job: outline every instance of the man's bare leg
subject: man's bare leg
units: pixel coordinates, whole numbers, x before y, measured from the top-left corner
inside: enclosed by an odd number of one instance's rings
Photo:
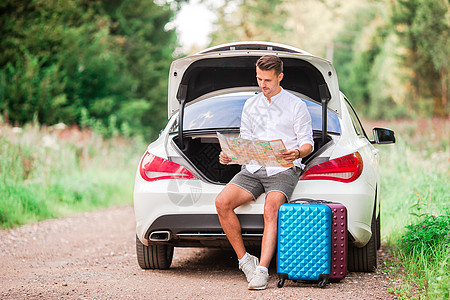
[[[220,223],[230,243],[239,259],[240,259],[245,255],[246,251],[242,237],[241,230],[241,226],[238,218],[234,210],[234,209],[243,204],[253,200],[252,194],[245,190],[233,184],[228,184],[217,197],[215,203]]]
[[[276,191],[272,191],[267,194],[266,197],[264,209],[264,230],[261,248],[261,256],[259,265],[268,268],[273,256],[275,252],[277,241],[277,228],[278,210],[281,205],[286,202],[286,198],[284,194],[280,192]]]
[[[283,193],[276,191],[271,191],[266,196],[264,208],[264,230],[261,248],[261,257],[259,265],[256,268],[253,274],[252,278],[249,282],[248,289],[253,290],[258,290],[267,289],[269,278],[268,267],[276,249],[277,237],[277,228],[278,208],[287,200]]]

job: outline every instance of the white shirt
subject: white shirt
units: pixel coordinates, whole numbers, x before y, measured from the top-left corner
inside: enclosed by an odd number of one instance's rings
[[[307,144],[314,145],[312,131],[311,118],[306,105],[301,99],[281,88],[281,92],[271,98],[271,102],[266,98],[262,92],[248,99],[244,105],[241,120],[240,137],[252,140],[267,140],[282,139],[287,149],[299,149],[302,145]],[[267,175],[270,176],[286,170],[286,168],[280,167],[266,167]],[[254,173],[262,167],[258,165],[247,165],[246,168],[249,172]],[[303,168],[300,157],[294,161],[294,165]]]

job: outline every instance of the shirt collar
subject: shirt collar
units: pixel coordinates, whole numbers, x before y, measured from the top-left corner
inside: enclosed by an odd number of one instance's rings
[[[271,103],[272,103],[282,96],[283,92],[284,94],[284,89],[280,86],[281,89],[280,92],[271,98]],[[265,101],[268,101],[267,97],[263,94],[265,93],[261,93],[262,96]]]

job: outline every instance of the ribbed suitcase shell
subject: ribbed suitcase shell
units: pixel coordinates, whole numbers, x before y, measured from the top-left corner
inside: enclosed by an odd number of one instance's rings
[[[338,281],[346,277],[347,271],[347,209],[343,204],[339,203],[323,203],[331,208],[333,217],[332,224],[332,230],[331,237],[332,235],[331,252],[331,266],[330,281]]]
[[[318,286],[325,287],[330,273],[331,249],[331,210],[328,206],[321,204],[294,204],[288,203],[281,206],[279,210],[278,223],[278,239],[277,272],[280,279],[278,283],[278,287],[282,287],[285,279],[298,280],[320,281]]]
[[[329,206],[332,211],[332,231],[331,235],[332,239],[331,266],[331,271],[329,280],[335,282],[342,280],[347,274],[347,249],[348,245],[347,236],[347,210],[345,206],[340,203],[322,200],[316,200],[305,198],[300,198],[302,199],[291,200],[290,203],[311,204],[323,204]]]

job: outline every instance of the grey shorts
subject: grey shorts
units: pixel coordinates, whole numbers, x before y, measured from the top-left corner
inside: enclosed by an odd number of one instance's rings
[[[239,173],[235,175],[229,183],[236,185],[251,193],[256,200],[262,193],[268,193],[272,191],[278,191],[282,193],[286,196],[286,200],[289,200],[295,187],[298,182],[301,171],[299,167],[288,168],[286,170],[268,177],[265,168],[263,167],[254,173],[249,172],[244,166],[243,168]]]

